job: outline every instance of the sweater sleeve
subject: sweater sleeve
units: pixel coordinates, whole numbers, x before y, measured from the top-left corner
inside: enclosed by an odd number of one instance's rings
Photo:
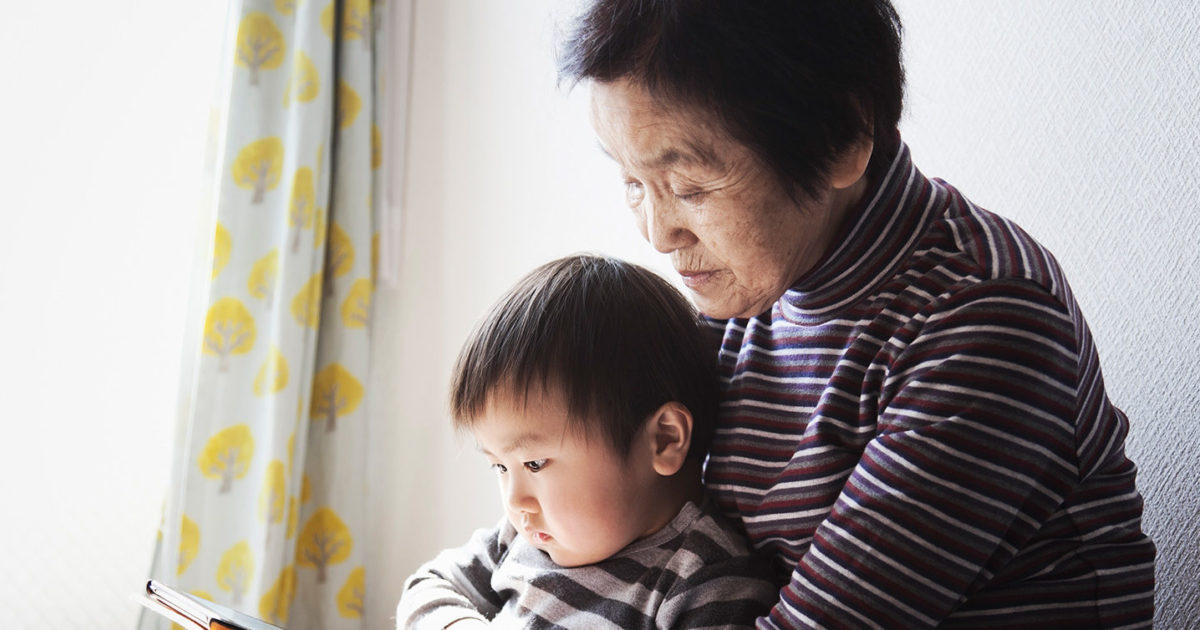
[[[767,567],[751,556],[744,555],[728,558],[718,563],[708,563],[699,570],[676,582],[666,594],[656,619],[657,627],[685,630],[709,629],[754,628],[755,619],[767,613],[771,606],[779,597],[777,588],[769,579]]]
[[[475,619],[487,622],[503,605],[503,599],[492,589],[491,579],[506,554],[515,534],[511,526],[505,521],[494,529],[476,531],[465,546],[440,552],[435,559],[422,566],[407,579],[397,608],[396,629],[441,630],[453,622],[465,619]]]
[[[895,338],[878,405],[877,434],[867,445],[825,521],[819,527],[769,616],[758,621],[761,628],[856,627],[881,628],[934,628],[1014,557],[1055,511],[1078,479],[1074,429],[1079,363],[1075,327],[1066,307],[1042,288],[1028,281],[982,283],[940,303],[907,330],[909,341]]]

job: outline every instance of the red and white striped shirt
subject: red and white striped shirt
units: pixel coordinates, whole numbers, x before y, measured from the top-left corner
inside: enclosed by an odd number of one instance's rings
[[[763,316],[713,322],[724,334],[719,358],[724,385],[721,418],[706,470],[706,483],[724,511],[740,519],[754,547],[774,558],[784,584],[780,600],[760,628],[855,627],[898,628],[941,627],[1150,627],[1153,611],[1155,545],[1141,530],[1142,499],[1135,486],[1136,466],[1124,456],[1127,417],[1107,400],[1094,340],[1053,256],[1013,223],[975,206],[946,182],[924,178],[902,144],[886,175],[842,233],[838,245]]]

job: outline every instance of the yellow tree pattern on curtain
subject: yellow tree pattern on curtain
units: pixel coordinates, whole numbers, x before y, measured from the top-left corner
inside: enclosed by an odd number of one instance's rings
[[[316,328],[320,321],[320,311],[323,281],[323,274],[319,272],[311,277],[294,297],[291,306],[291,312],[296,322],[305,327]]]
[[[342,228],[335,222],[331,222],[328,243],[328,252],[325,266],[324,277],[326,284],[326,296],[331,295],[335,292],[334,285],[336,278],[344,276],[352,270],[355,259],[355,248],[352,240]]]
[[[182,516],[180,540],[178,554],[178,566],[176,574],[181,575],[187,570],[198,553],[200,540],[200,533],[197,524],[185,514]]]
[[[328,567],[346,560],[353,546],[353,539],[346,525],[330,507],[322,507],[313,514],[302,529],[299,538],[296,559],[298,566],[317,570],[317,583],[325,583],[328,573]]]
[[[363,601],[365,590],[365,568],[360,566],[355,568],[350,574],[338,593],[337,601],[339,614],[348,618],[361,618],[364,612]]]
[[[362,101],[357,92],[343,81],[338,84],[339,96],[336,118],[337,127],[344,129],[354,123],[362,107]]]
[[[235,298],[227,297],[219,300],[210,307],[205,321],[203,353],[219,356],[221,372],[228,370],[229,365],[228,360],[231,355],[239,355],[248,353],[254,345],[256,334],[254,319],[243,303]]]
[[[320,87],[320,78],[315,66],[309,57],[302,51],[297,51],[293,58],[292,68],[284,94],[284,108],[289,107],[293,98],[300,103],[305,103],[313,101],[319,93]]]
[[[253,435],[248,425],[238,424],[220,431],[210,438],[198,460],[201,472],[206,478],[221,480],[220,491],[223,495],[231,490],[235,480],[243,478],[247,474],[254,451],[254,442]]]
[[[240,541],[223,553],[217,572],[217,584],[221,589],[231,593],[235,607],[240,604],[254,576],[254,558],[248,542]]]
[[[279,272],[279,255],[277,247],[254,263],[251,268],[247,284],[247,290],[250,295],[263,301],[268,309],[273,306],[276,285]]]
[[[357,40],[369,45],[371,30],[373,26],[371,4],[370,0],[343,0],[342,27],[342,37],[348,41]],[[330,2],[321,12],[320,19],[322,29],[327,37],[332,37],[334,24],[334,3]]]
[[[275,188],[279,182],[283,161],[283,143],[279,137],[266,137],[248,143],[240,150],[232,166],[232,174],[234,181],[239,187],[253,191],[252,203],[259,204],[263,202],[266,192]]]
[[[289,564],[281,570],[274,582],[260,600],[258,612],[262,619],[275,624],[287,624],[291,605],[295,597],[296,583],[296,574],[294,565]]]
[[[316,199],[312,170],[307,167],[299,167],[295,174],[289,203],[288,224],[294,235],[292,240],[291,251],[295,254],[299,249],[302,231],[313,227],[315,203]]]
[[[347,328],[366,328],[369,323],[373,286],[372,280],[366,278],[359,278],[351,285],[348,294],[341,307],[342,321]]]
[[[218,222],[216,226],[214,238],[214,249],[212,267],[212,277],[216,278],[224,267],[228,262],[231,255],[232,247],[231,237],[227,229]]]
[[[256,86],[260,84],[260,70],[279,68],[285,55],[285,43],[282,33],[271,18],[266,13],[254,12],[244,16],[238,30],[236,64],[250,71],[250,84]]]
[[[284,465],[281,460],[275,459],[268,465],[266,478],[260,493],[259,506],[259,518],[268,524],[277,524],[283,521],[285,510],[286,486],[286,479]]]
[[[314,379],[312,390],[311,416],[314,421],[325,420],[327,433],[336,430],[338,418],[349,414],[356,409],[363,398],[364,389],[360,381],[340,364],[333,363],[321,370]]]
[[[272,347],[254,379],[253,390],[256,396],[265,396],[279,392],[288,384],[288,365],[285,357],[277,348]]]

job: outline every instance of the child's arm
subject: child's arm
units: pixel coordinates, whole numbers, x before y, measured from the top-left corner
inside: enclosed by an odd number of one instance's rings
[[[516,533],[506,520],[498,527],[488,530],[478,530],[464,547],[442,551],[434,560],[424,565],[408,578],[397,609],[397,629],[440,630],[453,626],[455,630],[466,630],[487,625],[488,619],[495,615],[503,605],[503,599],[491,588],[491,578],[507,551]]]

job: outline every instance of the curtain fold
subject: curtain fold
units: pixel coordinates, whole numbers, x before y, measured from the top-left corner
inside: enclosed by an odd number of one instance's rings
[[[363,629],[367,511],[366,449],[371,315],[379,248],[375,199],[382,159],[378,81],[383,67],[376,50],[387,51],[380,27],[385,6],[364,0],[233,1],[221,58],[225,78],[214,108],[214,135],[209,163],[212,202],[211,250],[196,283],[183,370],[174,460],[152,577],[290,629]],[[169,628],[157,615],[144,614],[138,628]]]

